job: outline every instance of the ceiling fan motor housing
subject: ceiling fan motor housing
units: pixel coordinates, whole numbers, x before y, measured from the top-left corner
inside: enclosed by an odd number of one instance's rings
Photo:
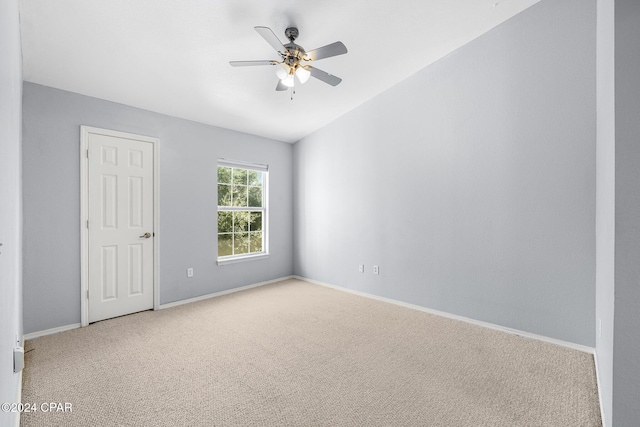
[[[283,62],[293,68],[296,68],[300,61],[302,61],[306,53],[304,49],[300,46],[294,43],[294,40],[298,37],[299,33],[298,29],[295,27],[288,27],[285,31],[285,35],[291,41],[284,45],[286,51],[283,56]]]
[[[298,37],[299,33],[298,29],[295,27],[289,27],[285,29],[285,36],[292,42]]]
[[[293,65],[293,64],[301,61],[305,55],[305,50],[300,46],[292,42],[284,45],[284,47],[287,49],[283,58],[284,62],[289,65]]]

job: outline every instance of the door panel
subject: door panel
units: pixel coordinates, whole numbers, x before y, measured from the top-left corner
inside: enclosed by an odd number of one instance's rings
[[[143,245],[139,243],[128,245],[129,253],[129,258],[128,262],[129,266],[129,273],[128,282],[129,296],[137,295],[143,293],[144,289],[143,281],[144,277],[143,273],[144,267]]]
[[[89,322],[96,321],[153,308],[154,240],[154,199],[153,143],[122,137],[90,133],[88,139],[88,256]]]

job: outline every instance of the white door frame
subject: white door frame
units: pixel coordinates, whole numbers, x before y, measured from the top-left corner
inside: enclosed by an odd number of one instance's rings
[[[81,326],[85,328],[89,323],[88,287],[89,283],[88,267],[89,263],[88,252],[89,248],[88,215],[89,208],[88,185],[89,174],[88,143],[90,134],[96,134],[153,143],[153,197],[154,223],[153,230],[154,236],[153,271],[153,310],[159,310],[159,232],[159,173],[158,169],[159,163],[159,139],[151,137],[132,134],[86,126],[81,126],[81,148],[80,152],[81,180],[80,184],[81,216],[80,226],[81,234]]]

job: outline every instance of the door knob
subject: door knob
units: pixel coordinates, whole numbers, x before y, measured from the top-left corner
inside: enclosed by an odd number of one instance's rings
[[[138,237],[143,238],[149,238],[151,237],[151,233],[149,232],[147,232],[143,235]]]

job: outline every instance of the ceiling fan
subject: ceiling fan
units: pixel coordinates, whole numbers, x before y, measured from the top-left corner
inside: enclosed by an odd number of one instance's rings
[[[275,60],[230,61],[230,65],[235,67],[244,66],[255,66],[270,65],[277,66],[276,74],[279,79],[275,91],[284,91],[290,88],[294,90],[296,77],[302,85],[312,76],[332,86],[338,86],[342,79],[312,66],[307,63],[310,62],[347,53],[347,48],[342,42],[338,41],[307,52],[301,46],[294,43],[299,34],[298,28],[290,27],[285,30],[285,36],[289,39],[289,43],[283,44],[269,27],[257,26],[253,28],[276,50],[281,57],[281,61]]]

